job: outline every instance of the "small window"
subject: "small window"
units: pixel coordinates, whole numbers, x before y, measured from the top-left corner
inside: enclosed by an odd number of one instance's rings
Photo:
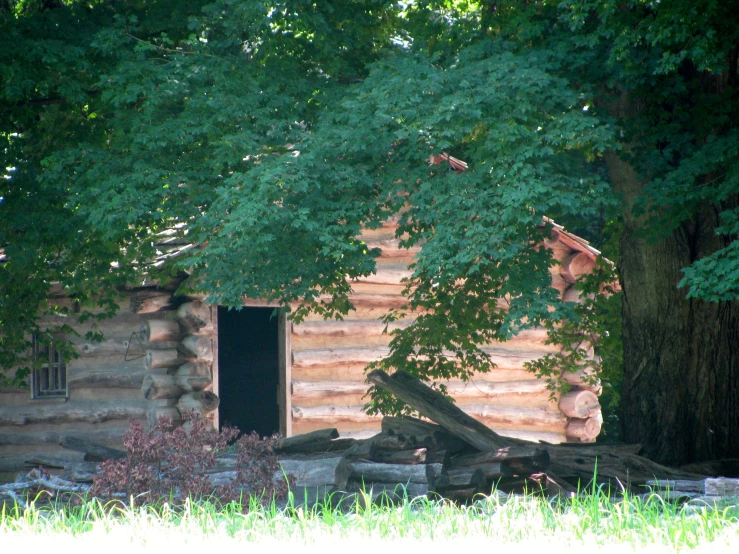
[[[67,383],[66,365],[55,346],[51,344],[43,344],[35,334],[32,338],[32,360],[33,366],[31,376],[31,383],[32,399],[67,398],[68,394]]]

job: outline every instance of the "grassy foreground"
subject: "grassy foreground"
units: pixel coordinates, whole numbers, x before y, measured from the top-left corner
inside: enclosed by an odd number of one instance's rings
[[[650,552],[739,552],[739,508],[736,503],[722,507],[697,504],[678,506],[663,501],[660,497],[612,499],[599,491],[578,497],[552,500],[534,496],[484,499],[465,507],[423,499],[408,500],[391,507],[365,506],[361,501],[340,509],[326,507],[310,510],[299,508],[280,510],[275,507],[247,509],[239,504],[218,505],[210,502],[188,502],[183,506],[125,506],[116,503],[104,504],[94,500],[77,507],[7,508],[0,512],[0,544],[7,553],[13,548],[50,547],[99,552],[101,547],[134,548],[139,551],[183,551],[224,546],[245,546],[259,551],[284,546],[299,547],[301,552],[312,551],[376,552],[386,544],[395,551],[400,546],[450,550],[469,547],[490,549],[492,545],[540,550],[540,554],[556,552],[628,552],[648,548]]]

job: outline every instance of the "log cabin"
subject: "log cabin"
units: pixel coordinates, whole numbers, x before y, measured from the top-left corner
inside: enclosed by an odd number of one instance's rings
[[[360,239],[381,250],[375,274],[352,282],[354,310],[340,322],[310,316],[298,325],[291,322],[285,313],[258,300],[246,300],[241,311],[204,303],[200,297],[174,297],[166,287],[142,287],[126,291],[116,317],[97,323],[104,338],[100,343],[81,338],[71,338],[79,358],[62,361],[54,351],[39,352],[47,362],[33,371],[29,389],[0,389],[0,477],[11,477],[29,461],[51,468],[82,460],[84,454],[60,448],[59,442],[71,436],[118,448],[131,420],[150,426],[162,415],[180,421],[183,410],[192,409],[210,419],[215,427],[232,424],[244,432],[289,436],[335,426],[343,437],[367,437],[380,431],[380,418],[363,413],[367,387],[364,372],[366,364],[387,354],[390,337],[379,318],[404,302],[401,292],[416,250],[399,248],[394,219],[379,228],[365,231]],[[545,342],[545,329],[525,330],[508,341],[484,346],[497,367],[489,373],[476,375],[469,382],[451,381],[446,386],[461,408],[502,435],[552,443],[594,441],[602,426],[598,385],[576,373],[564,375],[573,389],[552,401],[547,385],[525,369],[523,364],[562,348]],[[546,218],[552,236],[544,242],[560,265],[551,266],[552,285],[567,301],[581,301],[573,284],[594,268],[598,250]],[[410,318],[391,324],[389,331],[410,324]],[[93,328],[87,324],[75,326],[81,336]],[[188,247],[171,240],[169,245],[179,251]]]

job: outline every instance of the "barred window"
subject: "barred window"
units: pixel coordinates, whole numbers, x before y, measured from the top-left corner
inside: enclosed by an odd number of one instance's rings
[[[32,357],[33,367],[31,375],[31,381],[32,399],[63,398],[68,397],[66,365],[55,346],[50,344],[43,344],[35,334],[32,338]]]

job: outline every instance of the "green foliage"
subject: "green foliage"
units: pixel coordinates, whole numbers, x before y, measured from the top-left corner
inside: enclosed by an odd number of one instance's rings
[[[0,278],[0,364],[14,368],[32,330],[40,332],[35,315],[53,309],[47,298],[55,282],[87,312],[106,315],[115,310],[115,288],[187,270],[187,288],[208,292],[211,301],[237,307],[245,295],[294,305],[296,321],[311,311],[338,318],[352,310],[346,278],[372,274],[378,253],[356,239],[362,226],[374,227],[389,216],[402,211],[399,230],[404,246],[423,246],[409,283],[407,308],[426,313],[393,337],[390,355],[378,367],[405,369],[431,382],[490,369],[490,360],[478,346],[538,324],[551,330],[553,339],[568,340],[571,335],[611,337],[602,359],[618,368],[617,334],[597,331],[598,319],[614,321],[619,296],[591,300],[578,307],[562,303],[549,285],[550,254],[530,247],[544,237],[543,214],[573,229],[598,227],[605,221],[617,221],[622,199],[640,209],[646,233],[658,238],[707,208],[723,214],[723,248],[698,259],[684,273],[690,295],[720,302],[739,296],[736,241],[737,139],[736,48],[739,38],[726,3],[711,0],[650,3],[632,0],[617,5],[587,0],[552,3],[413,2],[253,2],[191,0],[183,2],[50,3],[14,2],[1,4],[0,31],[8,39],[0,50],[0,155],[8,176],[0,184],[0,243],[5,256]],[[616,198],[602,159],[608,151],[629,161],[646,184],[633,199]],[[161,267],[153,268],[155,234],[174,227],[199,246]],[[429,156],[443,151],[466,161],[470,168],[460,175],[425,164]],[[376,393],[374,410],[401,409]],[[537,370],[555,374],[554,364]],[[557,361],[575,367],[578,359]]]

